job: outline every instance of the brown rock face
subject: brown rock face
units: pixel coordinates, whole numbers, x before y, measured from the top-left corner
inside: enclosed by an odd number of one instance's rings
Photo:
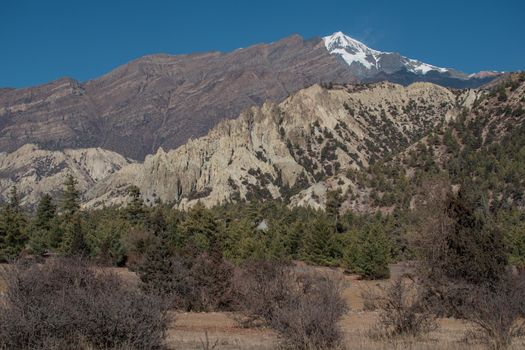
[[[155,153],[159,147],[173,149],[185,143],[188,139],[202,136],[221,120],[235,118],[245,107],[260,105],[265,101],[280,101],[293,92],[318,82],[352,82],[353,78],[346,68],[326,51],[321,39],[304,40],[298,36],[293,36],[271,44],[261,44],[227,53],[210,53],[178,56],[160,55],[147,56],[120,67],[100,78],[84,83],[65,78],[40,86],[24,89],[0,89],[0,151],[11,152],[28,143],[37,144],[47,149],[101,147],[135,159],[143,159],[146,154]]]

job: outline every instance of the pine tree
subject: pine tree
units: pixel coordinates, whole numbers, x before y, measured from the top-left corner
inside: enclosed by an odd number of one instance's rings
[[[346,267],[351,271],[359,274],[363,277],[369,279],[389,278],[389,266],[391,251],[391,243],[384,231],[382,224],[378,222],[370,224],[358,231],[349,232],[350,237],[344,258]]]
[[[88,231],[85,235],[93,254],[102,264],[122,266],[126,261],[127,257],[127,253],[124,245],[122,239],[125,233],[129,232],[129,226],[126,222],[119,218],[117,219],[109,217],[101,220],[90,232]]]
[[[132,223],[137,224],[144,221],[145,215],[145,210],[143,201],[141,197],[140,189],[136,186],[130,186],[128,192],[131,199],[130,203],[126,207],[125,211],[127,219],[131,221]]]
[[[330,265],[334,263],[334,253],[333,240],[335,232],[334,227],[331,223],[330,219],[323,215],[320,215],[306,226],[306,230],[302,252],[302,257],[307,261],[315,264],[326,265]]]
[[[28,234],[29,238],[29,246],[34,253],[40,254],[52,247],[54,240],[54,236],[57,232],[51,232],[57,229],[56,214],[56,207],[52,200],[52,198],[49,194],[45,194],[41,198],[37,207],[36,215],[31,223]]]
[[[339,231],[340,227],[339,222],[339,212],[343,201],[341,197],[342,192],[340,188],[339,189],[327,192],[326,197],[326,211],[327,215],[333,223],[337,230]]]
[[[3,209],[0,216],[0,261],[8,261],[17,257],[25,246],[28,239],[27,236],[27,220],[21,209],[18,195],[16,187],[13,186],[10,192],[7,205]]]
[[[146,225],[148,230],[152,232],[157,236],[159,236],[163,234],[167,231],[168,227],[167,219],[165,211],[162,206],[155,206],[150,212],[146,219]]]
[[[62,205],[62,211],[63,215],[62,220],[62,225],[63,237],[59,247],[62,253],[68,256],[83,256],[88,254],[89,249],[85,239],[82,224],[82,220],[79,212],[80,206],[79,200],[80,196],[79,192],[76,187],[77,183],[76,179],[70,174],[69,174],[66,179]]]
[[[62,212],[66,218],[71,216],[77,212],[80,207],[79,200],[80,194],[76,187],[78,183],[76,179],[69,173],[66,179],[65,187],[62,204]]]
[[[35,226],[39,229],[48,231],[52,228],[52,223],[56,216],[56,206],[53,202],[52,197],[48,194],[44,194],[41,198],[37,207],[35,222]]]
[[[17,187],[16,186],[12,186],[8,197],[8,206],[13,212],[18,213],[19,213],[21,209],[20,204],[20,199],[18,193]]]
[[[64,236],[61,245],[61,250],[64,255],[69,256],[87,256],[89,253],[89,248],[86,242],[83,230],[81,218],[79,213],[75,213],[64,222]]]
[[[175,272],[176,264],[174,258],[174,253],[169,244],[165,236],[163,235],[157,237],[155,242],[146,252],[143,260],[137,267],[137,273],[142,283],[141,288],[147,292],[158,294],[166,296],[175,294],[176,290],[176,276]]]
[[[468,198],[464,191],[450,198],[447,210],[452,222],[451,228],[444,237],[446,250],[440,262],[442,271],[447,278],[475,284],[494,283],[504,276],[507,263],[507,250],[502,232],[498,228],[491,217],[485,200]]]
[[[187,246],[196,249],[201,252],[206,251],[219,250],[221,249],[220,244],[221,240],[219,238],[221,232],[220,231],[219,225],[211,211],[199,203],[192,208],[189,212],[181,227],[182,241],[182,246]]]

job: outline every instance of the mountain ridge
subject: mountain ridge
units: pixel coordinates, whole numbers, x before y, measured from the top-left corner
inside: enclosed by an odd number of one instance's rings
[[[375,189],[358,177],[388,159],[405,159],[432,139],[457,119],[466,116],[494,126],[482,132],[493,138],[512,129],[513,123],[519,125],[523,110],[523,73],[517,79],[514,74],[489,88],[456,90],[424,82],[404,86],[388,82],[354,85],[314,85],[296,92],[280,103],[267,101],[260,107],[249,107],[236,118],[222,121],[203,137],[192,139],[178,148],[166,151],[161,147],[142,162],[135,162],[111,151],[100,149],[83,149],[60,151],[43,150],[34,145],[25,145],[13,153],[0,153],[0,197],[7,198],[11,185],[18,185],[24,206],[33,207],[42,193],[59,193],[66,174],[71,172],[78,178],[85,208],[95,208],[125,204],[129,199],[128,192],[131,186],[137,186],[148,205],[162,202],[181,209],[186,209],[200,202],[207,206],[242,200],[281,200],[293,205],[323,208],[328,191],[340,189],[345,196],[344,206],[355,211],[368,211],[381,201]]]
[[[141,57],[117,68],[98,78],[82,82],[69,78],[64,78],[42,85],[21,89],[0,89],[0,151],[12,152],[27,143],[37,144],[46,149],[54,149],[103,147],[137,160],[143,160],[147,154],[155,153],[158,148],[173,149],[185,143],[188,139],[203,136],[221,120],[234,118],[245,108],[262,105],[267,100],[279,102],[296,91],[316,83],[353,83],[389,80],[407,85],[421,79],[439,83],[478,85],[493,78],[463,80],[429,74],[425,76],[403,72],[371,76],[361,79],[335,56],[329,53],[322,38],[304,39],[297,34],[270,44],[259,44],[229,52],[214,52],[179,55],[158,54]]]

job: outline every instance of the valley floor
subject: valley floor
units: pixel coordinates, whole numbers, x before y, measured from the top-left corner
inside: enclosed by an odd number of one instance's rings
[[[484,345],[479,341],[468,336],[473,329],[470,325],[460,320],[449,318],[439,319],[439,329],[419,339],[409,339],[405,338],[382,340],[374,340],[368,334],[375,324],[377,319],[377,311],[363,311],[363,299],[360,292],[369,288],[373,288],[380,284],[388,283],[388,281],[363,281],[352,275],[343,275],[345,285],[344,290],[344,297],[350,308],[348,312],[341,321],[341,328],[345,335],[345,349],[350,350],[402,350],[406,349],[437,350],[477,350],[485,349]],[[181,313],[176,315],[177,319],[169,330],[168,341],[170,348],[177,349],[205,349],[206,336],[211,349],[213,345],[217,344],[214,349],[235,350],[265,350],[276,349],[278,342],[277,336],[269,329],[245,329],[236,325],[232,313]],[[525,339],[516,339],[511,349],[521,349],[525,347]],[[393,277],[401,271],[397,266],[392,266]],[[327,269],[321,269],[330,273],[343,274],[340,272]]]
[[[388,281],[369,281],[359,280],[355,275],[344,275],[341,271],[325,268],[314,268],[324,273],[337,275],[343,279],[344,289],[343,295],[349,306],[349,311],[343,318],[340,325],[344,335],[344,350],[370,350],[374,349],[387,350],[418,349],[425,350],[476,350],[486,349],[482,343],[469,335],[473,330],[472,326],[460,320],[449,318],[439,319],[439,329],[421,338],[403,338],[378,340],[370,338],[369,333],[374,326],[378,316],[376,311],[364,311],[363,299],[361,295],[362,291],[388,283]],[[237,325],[234,314],[226,312],[196,313],[191,312],[173,313],[174,319],[168,331],[167,344],[170,349],[200,350],[204,349],[227,350],[272,350],[278,348],[278,339],[275,333],[269,329],[259,328],[243,328]],[[111,268],[132,286],[136,286],[138,279],[134,273],[124,268]],[[515,339],[511,349],[525,349],[525,338]],[[391,266],[393,278],[404,270],[396,266]],[[5,284],[0,279],[0,295],[5,289]],[[310,269],[311,267],[303,266],[299,268]]]

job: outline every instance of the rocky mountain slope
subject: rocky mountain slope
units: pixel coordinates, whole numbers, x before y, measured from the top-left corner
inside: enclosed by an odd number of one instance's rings
[[[86,193],[87,207],[93,207],[123,203],[127,197],[126,188],[131,185],[138,186],[149,204],[157,201],[168,202],[183,208],[200,201],[209,206],[229,201],[254,198],[277,198],[288,199],[310,185],[341,171],[366,167],[369,162],[399,151],[423,137],[432,128],[457,114],[459,97],[448,89],[428,83],[416,83],[406,87],[390,83],[379,83],[369,86],[338,86],[328,89],[315,85],[294,94],[279,104],[269,102],[260,107],[249,108],[237,119],[222,122],[205,136],[188,142],[177,149],[167,152],[161,149],[154,155],[146,157],[145,162],[128,165],[99,182]]]
[[[447,164],[455,161],[446,150],[444,130],[466,118],[473,121],[467,126],[486,140],[500,139],[523,122],[525,86],[522,75],[516,80],[504,81],[487,89],[453,90],[429,83],[416,83],[406,86],[386,82],[363,85],[333,85],[325,88],[317,84],[293,94],[281,103],[267,102],[260,107],[252,107],[242,112],[237,119],[222,121],[205,136],[191,140],[176,149],[168,151],[161,149],[141,162],[131,161],[113,152],[95,148],[59,151],[44,150],[32,145],[26,145],[14,152],[0,155],[0,192],[4,199],[11,185],[17,185],[26,205],[33,206],[43,192],[60,192],[66,174],[71,173],[78,179],[84,205],[89,208],[125,203],[128,199],[128,188],[133,185],[138,187],[147,203],[164,202],[180,208],[186,208],[200,201],[209,206],[230,201],[257,199],[282,199],[293,205],[324,206],[328,191],[341,189],[344,207],[359,211],[366,211],[378,206],[390,211],[384,196],[388,176],[403,176],[407,182],[418,168],[428,168],[429,164]],[[388,175],[376,175],[377,165],[390,159]],[[431,143],[433,152],[431,157],[426,153]],[[476,139],[467,135],[466,140]]]
[[[333,56],[329,55],[320,39],[305,40],[298,36],[293,36],[271,44],[261,44],[227,53],[216,52],[188,55],[154,55],[141,58],[124,65],[97,79],[83,83],[70,79],[61,79],[45,85],[25,89],[7,90],[0,94],[0,151],[12,151],[26,143],[34,143],[48,149],[102,147],[135,159],[143,159],[145,155],[155,153],[158,148],[172,149],[186,142],[189,138],[202,136],[221,120],[236,117],[244,108],[262,104],[265,100],[280,101],[292,92],[321,81],[346,82],[355,81],[350,73]]]
[[[78,189],[84,193],[96,183],[131,163],[127,159],[116,153],[98,148],[57,151],[51,151],[40,149],[37,145],[27,144],[10,154],[0,153],[0,198],[6,198],[12,186],[16,186],[22,198],[22,205],[32,207],[38,202],[42,195],[48,193],[53,195],[61,192],[67,174],[73,175],[78,182]]]
[[[456,102],[460,111],[454,119],[437,127],[427,135],[400,152],[360,172],[351,171],[341,172],[313,184],[293,197],[291,201],[292,205],[309,206],[322,209],[326,204],[327,194],[331,191],[341,190],[342,207],[357,212],[368,212],[372,210],[392,211],[395,207],[400,208],[411,207],[413,199],[420,189],[422,179],[427,178],[439,173],[448,178],[459,189],[466,179],[471,179],[471,190],[483,191],[490,203],[497,201],[504,207],[515,206],[525,208],[525,142],[525,73],[513,73],[483,89],[467,90],[457,95]]]
[[[37,144],[45,149],[58,150],[77,148],[101,147],[134,159],[143,160],[146,155],[154,153],[161,147],[167,150],[173,149],[185,143],[188,139],[203,136],[221,120],[235,118],[243,110],[251,106],[261,106],[264,101],[280,102],[292,93],[315,83],[345,83],[388,80],[406,84],[416,81],[430,81],[448,86],[477,86],[495,76],[470,77],[452,70],[439,68],[392,53],[384,53],[370,49],[340,32],[329,37],[306,40],[296,35],[270,44],[261,44],[227,53],[214,52],[189,55],[154,55],[140,58],[118,68],[99,78],[83,83],[67,78],[39,86],[21,89],[0,89],[0,151],[11,152],[28,143]],[[348,57],[355,57],[357,61],[349,62]]]

